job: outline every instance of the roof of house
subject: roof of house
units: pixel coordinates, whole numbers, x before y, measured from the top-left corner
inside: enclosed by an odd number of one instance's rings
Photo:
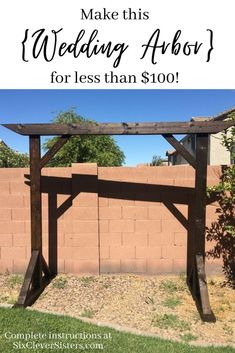
[[[235,111],[235,107],[233,107],[228,110],[223,111],[223,112],[216,115],[217,116],[205,117],[192,117],[190,121],[207,121],[211,120],[218,121],[222,121],[229,117],[227,116]],[[177,152],[176,150],[170,150],[166,151],[166,156],[170,156]],[[180,140],[180,144],[181,143],[188,137],[186,136],[185,136]]]

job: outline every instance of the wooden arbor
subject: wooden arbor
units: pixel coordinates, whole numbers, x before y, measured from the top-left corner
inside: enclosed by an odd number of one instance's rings
[[[25,307],[32,304],[39,296],[50,281],[52,277],[56,275],[54,268],[50,264],[50,252],[49,255],[49,267],[42,254],[42,222],[41,187],[41,170],[46,164],[68,140],[72,135],[162,135],[183,157],[195,170],[194,208],[192,220],[193,224],[191,229],[190,240],[187,252],[187,282],[198,307],[203,321],[216,321],[210,306],[205,270],[205,233],[206,199],[207,163],[208,151],[208,134],[217,133],[234,125],[234,122],[226,121],[209,120],[211,121],[155,123],[116,123],[97,124],[85,123],[60,125],[50,124],[5,124],[4,126],[17,133],[29,136],[30,148],[30,187],[31,209],[31,256],[16,306]],[[172,134],[196,134],[196,153],[195,157],[184,148]],[[41,158],[40,137],[46,135],[57,135],[61,137],[49,151]]]

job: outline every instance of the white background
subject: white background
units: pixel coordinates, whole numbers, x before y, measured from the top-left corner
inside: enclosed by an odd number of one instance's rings
[[[43,0],[39,1],[25,0],[17,1],[7,0],[1,7],[0,35],[1,40],[0,47],[1,60],[0,71],[0,89],[18,89],[52,88],[85,89],[94,88],[98,89],[129,88],[161,89],[180,88],[218,88],[222,89],[234,88],[235,76],[234,64],[235,52],[234,0],[219,1],[215,0],[193,1],[186,0],[142,1],[118,1],[117,3],[109,1],[79,1]],[[22,61],[22,42],[26,28],[30,29],[30,34],[41,28],[46,28],[47,32],[64,28],[59,40],[70,43],[74,42],[80,30],[85,29],[86,33],[83,43],[95,28],[99,30],[98,40],[103,43],[111,41],[115,43],[124,42],[130,46],[123,55],[120,65],[117,69],[113,69],[114,54],[109,60],[103,55],[98,55],[91,59],[87,59],[83,54],[76,59],[72,55],[56,58],[50,63],[45,62],[42,58],[36,60],[31,58],[28,63]],[[214,33],[214,49],[209,63],[206,62],[206,50],[202,48],[199,55],[189,57],[181,55],[175,56],[170,54],[158,55],[158,62],[156,66],[151,63],[149,54],[144,60],[140,60],[143,50],[142,45],[147,43],[151,35],[158,27],[161,31],[161,39],[171,42],[175,33],[178,29],[182,30],[181,42],[208,42],[209,36],[205,29],[211,28]],[[73,75],[74,71],[84,75],[99,74],[102,81],[98,84],[85,83],[75,84],[71,78],[69,84],[50,84],[50,78],[52,70],[62,75],[69,74]],[[144,70],[150,73],[179,73],[179,82],[174,84],[165,83],[145,84],[141,83],[141,74]],[[119,11],[119,20],[81,20],[81,8],[88,10],[93,8],[97,11],[102,11],[104,7],[111,11]],[[111,70],[117,75],[136,75],[138,83],[108,84],[103,81],[103,74]],[[134,20],[124,21],[121,16],[123,9],[149,11],[149,20]]]

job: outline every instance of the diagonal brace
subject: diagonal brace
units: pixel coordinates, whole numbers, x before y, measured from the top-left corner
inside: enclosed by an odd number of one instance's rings
[[[196,161],[194,157],[172,134],[163,134],[162,136],[174,147],[179,154],[181,154],[184,159],[195,169],[196,167]]]
[[[70,138],[69,134],[68,136],[62,135],[55,143],[46,153],[41,159],[40,162],[40,169],[42,169],[51,159],[69,139]]]
[[[25,306],[26,301],[30,291],[30,287],[37,264],[39,256],[39,251],[37,250],[33,250],[35,251],[32,251],[31,257],[29,262],[21,289],[18,300],[16,304],[16,307],[21,306]]]

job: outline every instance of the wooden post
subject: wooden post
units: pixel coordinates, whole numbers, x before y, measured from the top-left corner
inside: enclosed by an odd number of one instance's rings
[[[48,262],[50,271],[53,276],[57,275],[58,269],[58,244],[57,233],[58,229],[57,222],[58,224],[57,213],[57,194],[52,191],[48,193],[48,200],[49,204],[48,211],[48,230],[49,234],[48,243]]]
[[[206,215],[206,198],[207,176],[208,141],[208,134],[196,134],[196,164],[195,187],[195,199],[194,222],[194,248],[194,262],[192,274],[192,291],[201,309],[202,319],[205,321],[215,321],[215,318],[210,306],[205,271],[205,237]]]
[[[208,147],[208,134],[196,134],[196,163],[195,186],[195,241],[196,241],[195,245],[195,249],[196,253],[200,253],[203,257],[204,260],[205,256],[205,233],[206,211],[206,198],[207,176],[207,169]]]
[[[34,273],[32,280],[32,289],[40,288],[42,285],[42,216],[41,193],[41,172],[40,163],[41,159],[40,142],[40,136],[36,136],[32,135],[30,138],[30,192],[31,214],[31,251],[38,251],[38,258]]]

